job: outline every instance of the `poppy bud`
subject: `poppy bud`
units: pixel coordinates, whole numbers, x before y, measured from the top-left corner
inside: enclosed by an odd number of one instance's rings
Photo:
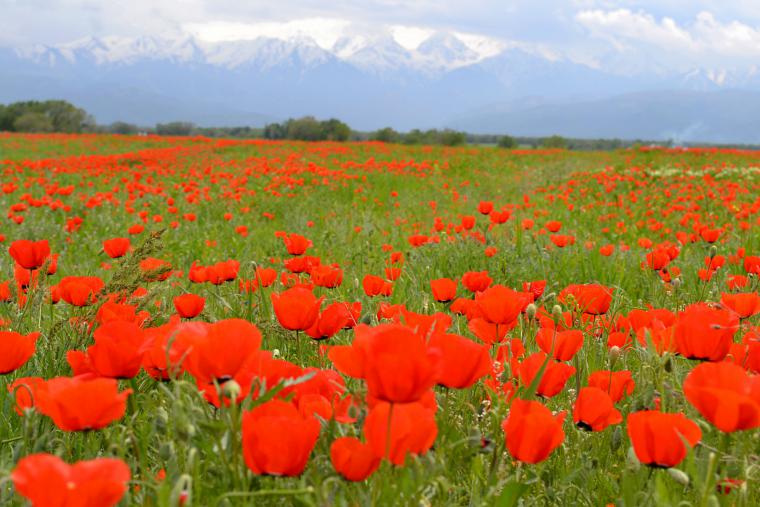
[[[238,382],[233,379],[226,382],[221,386],[222,395],[227,398],[233,401],[237,399],[241,391],[241,387]]]
[[[535,304],[531,303],[526,308],[526,315],[529,321],[531,321],[534,319],[537,312],[537,308]]]
[[[713,245],[711,245],[709,249],[709,256],[710,258],[714,258],[717,254],[717,246]]]
[[[622,442],[622,430],[620,426],[616,426],[612,434],[611,438],[610,447],[613,452],[617,451],[617,450]]]
[[[552,316],[555,323],[555,324],[561,321],[562,317],[562,309],[559,305],[555,305],[552,309]]]
[[[159,457],[166,461],[170,460],[175,454],[172,442],[165,442],[160,446],[159,451]]]
[[[665,361],[663,367],[664,370],[669,373],[672,372],[672,363],[671,356],[667,356]]]
[[[667,471],[670,476],[678,483],[684,486],[688,486],[690,482],[690,478],[686,473],[679,469],[675,468],[668,468]]]
[[[614,364],[620,356],[621,354],[621,348],[617,346],[614,346],[610,348],[609,353],[609,359],[612,364]]]

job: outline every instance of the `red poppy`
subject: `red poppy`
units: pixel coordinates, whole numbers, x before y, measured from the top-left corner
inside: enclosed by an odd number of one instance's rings
[[[593,373],[589,376],[588,381],[589,386],[598,388],[607,393],[615,403],[619,402],[623,398],[631,395],[635,387],[635,383],[632,377],[632,373],[626,370],[613,372],[606,370],[601,370]]]
[[[35,270],[41,267],[50,255],[50,249],[48,240],[30,241],[32,240],[16,240],[10,245],[9,252],[13,259],[24,269]]]
[[[171,274],[171,264],[165,260],[151,257],[149,257],[140,261],[139,266],[147,281],[165,281]]]
[[[9,393],[15,394],[15,403],[14,410],[18,415],[23,416],[26,410],[35,407],[35,393],[37,388],[45,383],[45,380],[40,377],[23,377],[17,379],[7,387]]]
[[[479,213],[484,215],[488,215],[493,211],[494,207],[494,206],[493,202],[489,201],[480,201],[478,205],[478,211]]]
[[[292,233],[287,235],[282,236],[283,242],[289,255],[297,256],[304,254],[308,248],[313,245],[312,241],[299,234]]]
[[[376,456],[385,458],[395,465],[403,465],[407,455],[418,455],[425,454],[432,446],[437,435],[437,427],[435,419],[435,413],[420,403],[409,403],[393,404],[381,402],[373,406],[365,419],[363,429],[367,442]]]
[[[484,317],[488,322],[501,325],[513,323],[521,313],[532,301],[532,296],[526,293],[517,292],[507,287],[499,285],[495,285],[482,292],[476,294],[476,300]]]
[[[23,335],[17,332],[7,331],[0,331],[0,375],[4,375],[14,371],[26,363],[34,354],[36,347],[36,342],[40,335],[39,331]]]
[[[83,506],[97,506],[108,507],[117,505],[126,492],[131,475],[128,465],[117,458],[101,458],[85,461],[80,461],[70,465],[54,455],[41,453],[27,456],[19,460],[11,475],[16,492],[30,501],[34,507]]]
[[[491,368],[491,360],[487,347],[457,335],[451,334],[436,333],[429,339],[429,346],[441,350],[440,371],[437,383],[446,387],[461,389],[467,388],[489,373]]]
[[[541,297],[544,292],[547,282],[546,280],[536,280],[538,281],[527,282],[523,282],[522,288],[523,292],[530,293],[533,295],[533,301],[535,301]]]
[[[192,344],[185,340],[181,339],[179,335],[179,316],[175,315],[169,322],[161,326],[143,329],[145,340],[145,350],[142,361],[142,367],[153,379],[165,381],[177,377],[184,369],[183,360],[186,356],[187,348]]]
[[[439,302],[447,302],[451,301],[456,297],[457,285],[457,281],[447,278],[441,278],[441,279],[430,280],[430,284],[434,299]]]
[[[574,284],[568,286],[559,293],[558,300],[564,304],[570,305],[576,307],[581,312],[593,315],[601,315],[607,313],[611,304],[613,291],[615,289],[596,284]]]
[[[96,314],[96,322],[101,325],[114,321],[127,321],[142,325],[151,315],[146,311],[137,312],[137,306],[135,305],[106,301],[101,305]]]
[[[545,224],[546,228],[549,232],[555,233],[559,231],[562,227],[562,223],[559,221],[553,220],[555,221],[550,221]]]
[[[760,427],[760,377],[750,375],[742,368],[729,362],[708,363],[699,364],[688,374],[683,383],[683,392],[689,402],[709,421],[723,432],[731,432],[756,428]]]
[[[102,279],[98,277],[90,276],[81,277],[69,276],[62,279],[58,284],[58,288],[61,299],[74,306],[87,306],[95,302],[98,295],[105,285]]]
[[[546,460],[553,451],[563,443],[565,435],[562,426],[566,413],[563,411],[556,415],[539,402],[514,399],[511,404],[508,416],[502,424],[505,435],[507,449],[512,457],[521,462],[533,464]]]
[[[320,424],[314,416],[304,417],[291,402],[274,399],[243,413],[242,421],[242,441],[244,460],[249,469],[256,475],[299,476],[303,471],[320,434]]]
[[[304,331],[310,328],[318,318],[320,307],[325,297],[317,298],[311,290],[301,287],[294,287],[279,293],[271,293],[271,299],[275,313],[280,324],[284,329],[299,331]]]
[[[655,410],[634,412],[627,416],[627,431],[637,457],[641,463],[650,466],[668,468],[676,466],[686,457],[688,450],[684,440],[692,448],[701,440],[702,434],[698,425],[679,413],[665,413]]]
[[[508,332],[515,327],[517,321],[513,321],[513,324],[505,325],[501,325],[493,324],[481,318],[473,318],[468,323],[468,329],[479,339],[488,345],[492,345],[495,343],[500,343],[504,341]]]
[[[336,265],[331,266],[327,265],[321,265],[310,269],[310,275],[311,279],[316,286],[328,288],[335,288],[340,286],[343,281],[343,270]]]
[[[602,431],[610,425],[619,424],[623,419],[621,414],[618,410],[614,408],[613,401],[607,392],[595,387],[585,387],[580,390],[574,406],[573,417],[575,424],[584,429],[594,431]]]
[[[760,313],[760,297],[757,293],[752,292],[748,293],[735,293],[737,294],[723,293],[721,296],[721,303],[732,310],[738,315],[740,319],[746,319],[751,317]]]
[[[103,249],[108,257],[113,258],[119,258],[125,255],[129,251],[131,244],[129,238],[114,238],[103,241]]]
[[[550,237],[552,243],[559,248],[563,248],[569,245],[573,245],[575,242],[575,237],[571,235],[552,234]]]
[[[99,376],[114,378],[132,378],[138,374],[141,367],[142,357],[146,349],[145,338],[142,330],[135,322],[121,321],[111,321],[99,327],[94,334],[95,344],[87,348],[87,356],[93,369]]]
[[[728,353],[735,334],[739,327],[739,317],[734,311],[713,308],[703,303],[697,303],[689,306],[683,311],[678,314],[678,319],[675,325],[674,336],[678,351],[687,358],[715,361],[722,361]]]
[[[392,292],[392,284],[378,276],[368,274],[363,279],[362,286],[366,295],[370,297],[381,296],[390,296]]]
[[[474,293],[481,292],[487,289],[493,281],[486,270],[481,272],[467,272],[463,274],[461,280],[466,289]]]
[[[560,361],[570,361],[581,348],[584,342],[583,332],[579,330],[558,331],[554,329],[541,328],[536,336],[536,342],[541,350]]]
[[[173,300],[174,306],[178,314],[183,318],[191,319],[199,315],[203,311],[205,304],[205,298],[191,293],[176,296]]]
[[[540,380],[536,391],[538,395],[550,398],[561,392],[569,378],[575,373],[576,369],[565,363],[559,362],[549,358],[546,367]],[[542,352],[538,352],[529,356],[520,363],[518,375],[522,386],[530,386],[543,365],[547,360],[547,355]]]
[[[370,446],[353,437],[342,437],[337,439],[331,444],[330,451],[331,460],[334,467],[339,474],[347,480],[352,481],[363,481],[378,469],[381,459],[374,452]]]
[[[49,380],[35,390],[37,408],[39,412],[51,418],[57,427],[65,431],[98,430],[119,419],[124,415],[126,408],[126,399],[133,392],[130,388],[119,393],[117,380],[108,378],[98,378],[59,377]]]
[[[319,315],[312,326],[305,331],[311,337],[318,340],[330,338],[342,329],[348,326],[353,319],[353,316],[345,303],[335,302],[326,307]]]

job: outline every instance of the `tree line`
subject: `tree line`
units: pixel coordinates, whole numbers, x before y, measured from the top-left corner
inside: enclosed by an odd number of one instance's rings
[[[48,100],[43,101],[23,101],[6,105],[0,104],[0,131],[20,132],[103,133],[128,135],[151,134],[166,136],[199,136],[225,138],[318,141],[374,141],[414,145],[421,144],[455,146],[468,144],[493,145],[506,149],[525,148],[556,148],[576,150],[611,150],[639,145],[673,146],[673,141],[622,140],[618,139],[574,139],[556,135],[545,137],[526,137],[504,135],[474,134],[448,129],[411,130],[407,132],[400,132],[390,127],[386,127],[370,132],[356,131],[339,119],[319,120],[311,115],[268,124],[263,129],[248,126],[230,127],[201,127],[192,122],[178,121],[157,124],[151,128],[120,121],[106,125],[98,125],[93,117],[83,109],[63,100]],[[759,148],[751,145],[720,145],[726,147],[749,148]]]

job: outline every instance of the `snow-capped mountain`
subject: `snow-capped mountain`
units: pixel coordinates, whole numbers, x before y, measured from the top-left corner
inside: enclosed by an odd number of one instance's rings
[[[731,89],[760,90],[760,66],[747,69],[719,68],[671,69],[653,59],[649,64],[634,55],[612,53],[594,62],[580,62],[540,47],[455,32],[432,32],[417,44],[403,43],[390,31],[371,33],[340,33],[328,45],[301,33],[282,36],[278,34],[233,41],[210,41],[187,35],[172,37],[104,37],[83,39],[64,44],[0,49],[0,103],[28,99],[61,98],[71,100],[94,114],[100,123],[122,120],[146,125],[173,120],[188,120],[204,125],[262,124],[270,120],[310,114],[322,117],[339,117],[358,129],[370,130],[386,126],[404,129],[462,125],[480,131],[509,127],[511,133],[520,134],[520,124],[498,120],[499,115],[517,117],[514,111],[533,107],[533,114],[568,122],[577,109],[564,107],[561,114],[549,114],[548,109],[580,103],[609,105],[608,98],[628,94],[617,112],[634,111],[637,106],[630,102],[637,92],[668,90],[705,93]],[[679,99],[681,104],[698,104],[702,94]],[[546,125],[547,133],[563,133],[563,124]],[[646,110],[625,121],[646,122]],[[654,103],[648,95],[638,107],[645,108]],[[530,132],[535,134],[539,122],[533,120]],[[478,117],[489,129],[478,128]],[[588,133],[585,129],[566,130]]]

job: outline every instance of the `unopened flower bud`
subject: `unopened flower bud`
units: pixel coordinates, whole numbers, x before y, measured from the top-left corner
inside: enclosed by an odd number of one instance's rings
[[[715,245],[711,245],[709,249],[709,256],[710,258],[714,258],[717,254],[717,246]]]
[[[527,306],[526,311],[526,315],[528,319],[532,321],[535,317],[537,312],[537,308],[535,304],[532,303]]]
[[[609,353],[609,358],[610,362],[614,364],[620,356],[622,352],[621,348],[618,346],[614,346],[610,348]]]
[[[228,381],[223,384],[221,390],[224,397],[229,399],[233,401],[236,401],[241,391],[241,387],[238,382],[233,379]]]
[[[679,469],[675,468],[668,468],[667,473],[678,483],[684,486],[688,486],[690,482],[690,478],[686,473]]]
[[[555,305],[552,309],[552,316],[556,324],[557,323],[562,319],[562,309],[559,305]]]

